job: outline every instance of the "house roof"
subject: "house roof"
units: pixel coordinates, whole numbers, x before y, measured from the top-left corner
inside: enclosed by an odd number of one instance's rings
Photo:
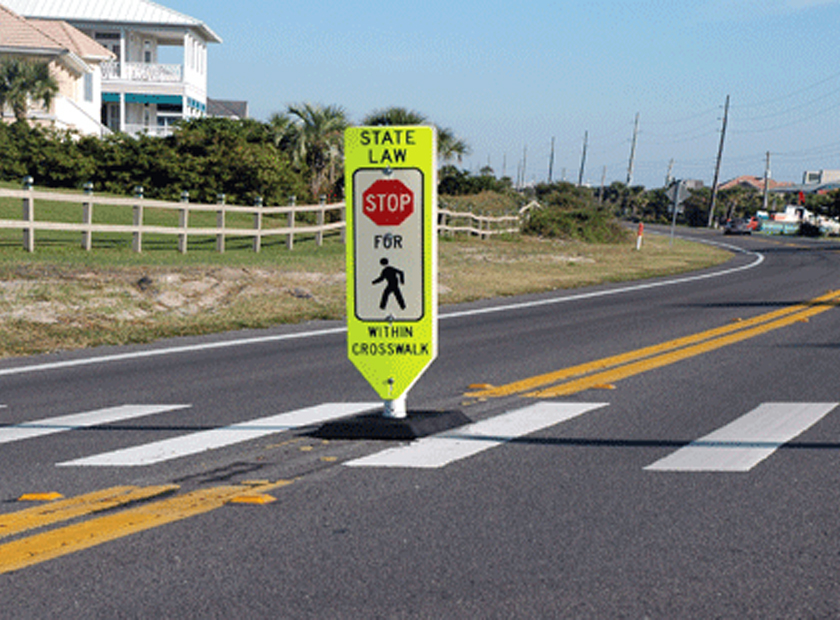
[[[207,42],[221,43],[221,38],[202,21],[147,0],[3,0],[3,3],[13,10],[29,18],[58,19],[74,22],[105,22],[117,24],[156,26],[177,26],[190,28],[199,32]]]
[[[750,188],[758,190],[763,190],[764,186],[764,177],[760,177],[749,175],[743,175],[719,185],[718,187],[720,190],[729,189],[735,187],[741,187]],[[768,187],[770,190],[790,185],[790,183],[778,182],[772,179],[768,179]]]
[[[114,54],[65,22],[56,21],[50,22],[40,22],[36,20],[28,20],[0,4],[0,53],[5,53],[56,56],[63,62],[78,71],[85,72],[90,70],[85,61],[103,61],[114,57]]]
[[[32,19],[27,21],[69,50],[87,61],[104,61],[115,58],[115,54],[66,22],[62,21]]]
[[[243,101],[221,100],[208,98],[207,103],[207,112],[209,116],[218,117],[224,117],[244,119],[248,117],[248,101]]]
[[[15,50],[24,53],[35,53],[57,55],[66,50],[59,42],[45,33],[21,16],[4,6],[0,4],[0,50],[4,51]]]

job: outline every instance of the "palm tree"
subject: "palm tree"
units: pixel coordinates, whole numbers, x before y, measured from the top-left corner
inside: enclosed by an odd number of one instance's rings
[[[305,165],[311,172],[310,186],[314,199],[323,193],[326,187],[332,187],[335,182],[337,168],[342,165],[343,147],[343,134],[349,123],[345,111],[340,106],[324,106],[308,103],[288,106],[290,121],[287,134],[284,130],[281,141],[287,143],[295,163],[300,166]],[[279,128],[283,125],[279,116],[274,124]]]
[[[268,124],[268,128],[272,141],[277,148],[284,151],[290,150],[289,143],[292,137],[292,131],[293,127],[291,118],[286,114],[278,113],[274,113],[269,117]]]
[[[55,79],[50,75],[48,62],[32,62],[16,58],[9,58],[0,61],[0,112],[7,105],[11,108],[16,120],[20,122],[26,119],[31,101],[40,102],[44,108],[49,108],[53,98],[58,91],[58,85]]]
[[[363,125],[377,126],[398,125],[431,125],[426,116],[419,112],[400,107],[392,107],[375,111],[364,118]],[[454,159],[461,163],[463,157],[470,153],[469,146],[462,140],[457,138],[452,130],[448,128],[441,128],[435,125],[438,137],[438,155],[445,162]]]
[[[364,118],[362,124],[368,126],[408,125],[425,125],[429,124],[427,117],[419,112],[400,107],[392,107],[374,111]]]
[[[455,158],[460,163],[465,155],[469,155],[471,151],[466,142],[456,137],[453,131],[449,128],[438,129],[438,147],[439,155],[443,161],[450,161]]]

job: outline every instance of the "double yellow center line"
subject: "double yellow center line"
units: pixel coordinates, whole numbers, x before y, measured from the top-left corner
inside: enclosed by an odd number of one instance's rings
[[[106,515],[87,519],[56,529],[38,533],[0,545],[0,574],[16,570],[95,546],[115,539],[208,512],[234,501],[246,502],[269,490],[290,484],[290,480],[274,482],[224,486],[198,490],[152,502],[146,501],[175,493],[178,489],[178,485],[162,485],[146,487],[123,486],[115,487],[6,514],[0,514],[0,539],[57,524],[92,516],[99,512],[108,511]]]
[[[833,291],[827,294],[805,302],[724,326],[622,354],[528,378],[505,385],[468,392],[466,396],[476,398],[487,398],[517,395],[540,398],[565,396],[607,384],[757,336],[799,322],[807,321],[811,317],[835,307],[840,303],[840,291]]]

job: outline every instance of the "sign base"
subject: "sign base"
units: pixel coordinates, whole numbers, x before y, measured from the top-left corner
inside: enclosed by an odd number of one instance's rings
[[[332,421],[324,424],[313,433],[314,437],[325,439],[407,440],[412,440],[446,431],[471,423],[470,419],[459,410],[451,411],[409,411],[405,418],[390,418],[383,416],[381,411],[371,412],[348,418]]]

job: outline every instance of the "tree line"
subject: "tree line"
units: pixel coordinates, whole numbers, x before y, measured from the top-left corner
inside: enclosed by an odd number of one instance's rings
[[[291,195],[300,202],[315,202],[322,196],[335,201],[343,198],[343,135],[351,123],[342,107],[305,103],[289,106],[285,112],[273,114],[267,122],[252,119],[198,118],[179,123],[171,135],[163,138],[115,133],[103,137],[81,136],[75,132],[31,125],[15,111],[16,121],[10,124],[0,123],[0,180],[19,181],[25,176],[32,176],[36,185],[45,187],[78,188],[91,181],[96,191],[129,194],[140,185],[148,198],[177,200],[185,190],[193,201],[214,203],[223,195],[229,204],[251,204],[259,198],[266,204],[287,204]],[[372,112],[361,121],[362,125],[432,125],[424,114],[404,108],[389,108]],[[438,127],[439,155],[445,161],[460,160],[470,148],[449,129]],[[14,100],[0,86],[0,105]]]
[[[223,196],[230,204],[251,204],[259,198],[265,204],[286,204],[292,195],[301,201],[314,202],[324,195],[331,201],[343,199],[343,133],[352,123],[341,106],[304,103],[288,106],[284,112],[272,114],[267,123],[251,119],[200,118],[181,122],[170,136],[164,138],[116,133],[101,138],[30,125],[26,119],[31,104],[38,103],[47,108],[59,89],[46,64],[5,57],[0,62],[0,109],[11,108],[15,121],[10,124],[0,123],[0,180],[13,181],[31,175],[38,186],[76,188],[92,181],[96,190],[126,195],[140,185],[148,197],[175,200],[187,191],[193,201],[216,202]],[[650,190],[617,182],[601,188],[581,188],[562,182],[515,190],[509,177],[497,178],[488,166],[475,175],[451,164],[469,153],[469,146],[448,128],[437,127],[439,155],[443,163],[439,178],[439,193],[454,196],[492,192],[545,200],[551,208],[577,213],[577,219],[562,217],[544,227],[546,232],[556,229],[561,220],[573,228],[589,218],[593,213],[663,223],[671,220],[672,202],[664,188]],[[720,191],[716,216],[722,220],[753,215],[764,206],[761,193],[746,187]],[[372,112],[362,119],[361,125],[432,125],[424,114],[404,108],[392,107]],[[711,193],[708,187],[691,191],[679,210],[679,222],[695,226],[707,225]],[[806,196],[804,207],[830,217],[840,216],[840,191]],[[770,208],[778,207],[776,196]]]

